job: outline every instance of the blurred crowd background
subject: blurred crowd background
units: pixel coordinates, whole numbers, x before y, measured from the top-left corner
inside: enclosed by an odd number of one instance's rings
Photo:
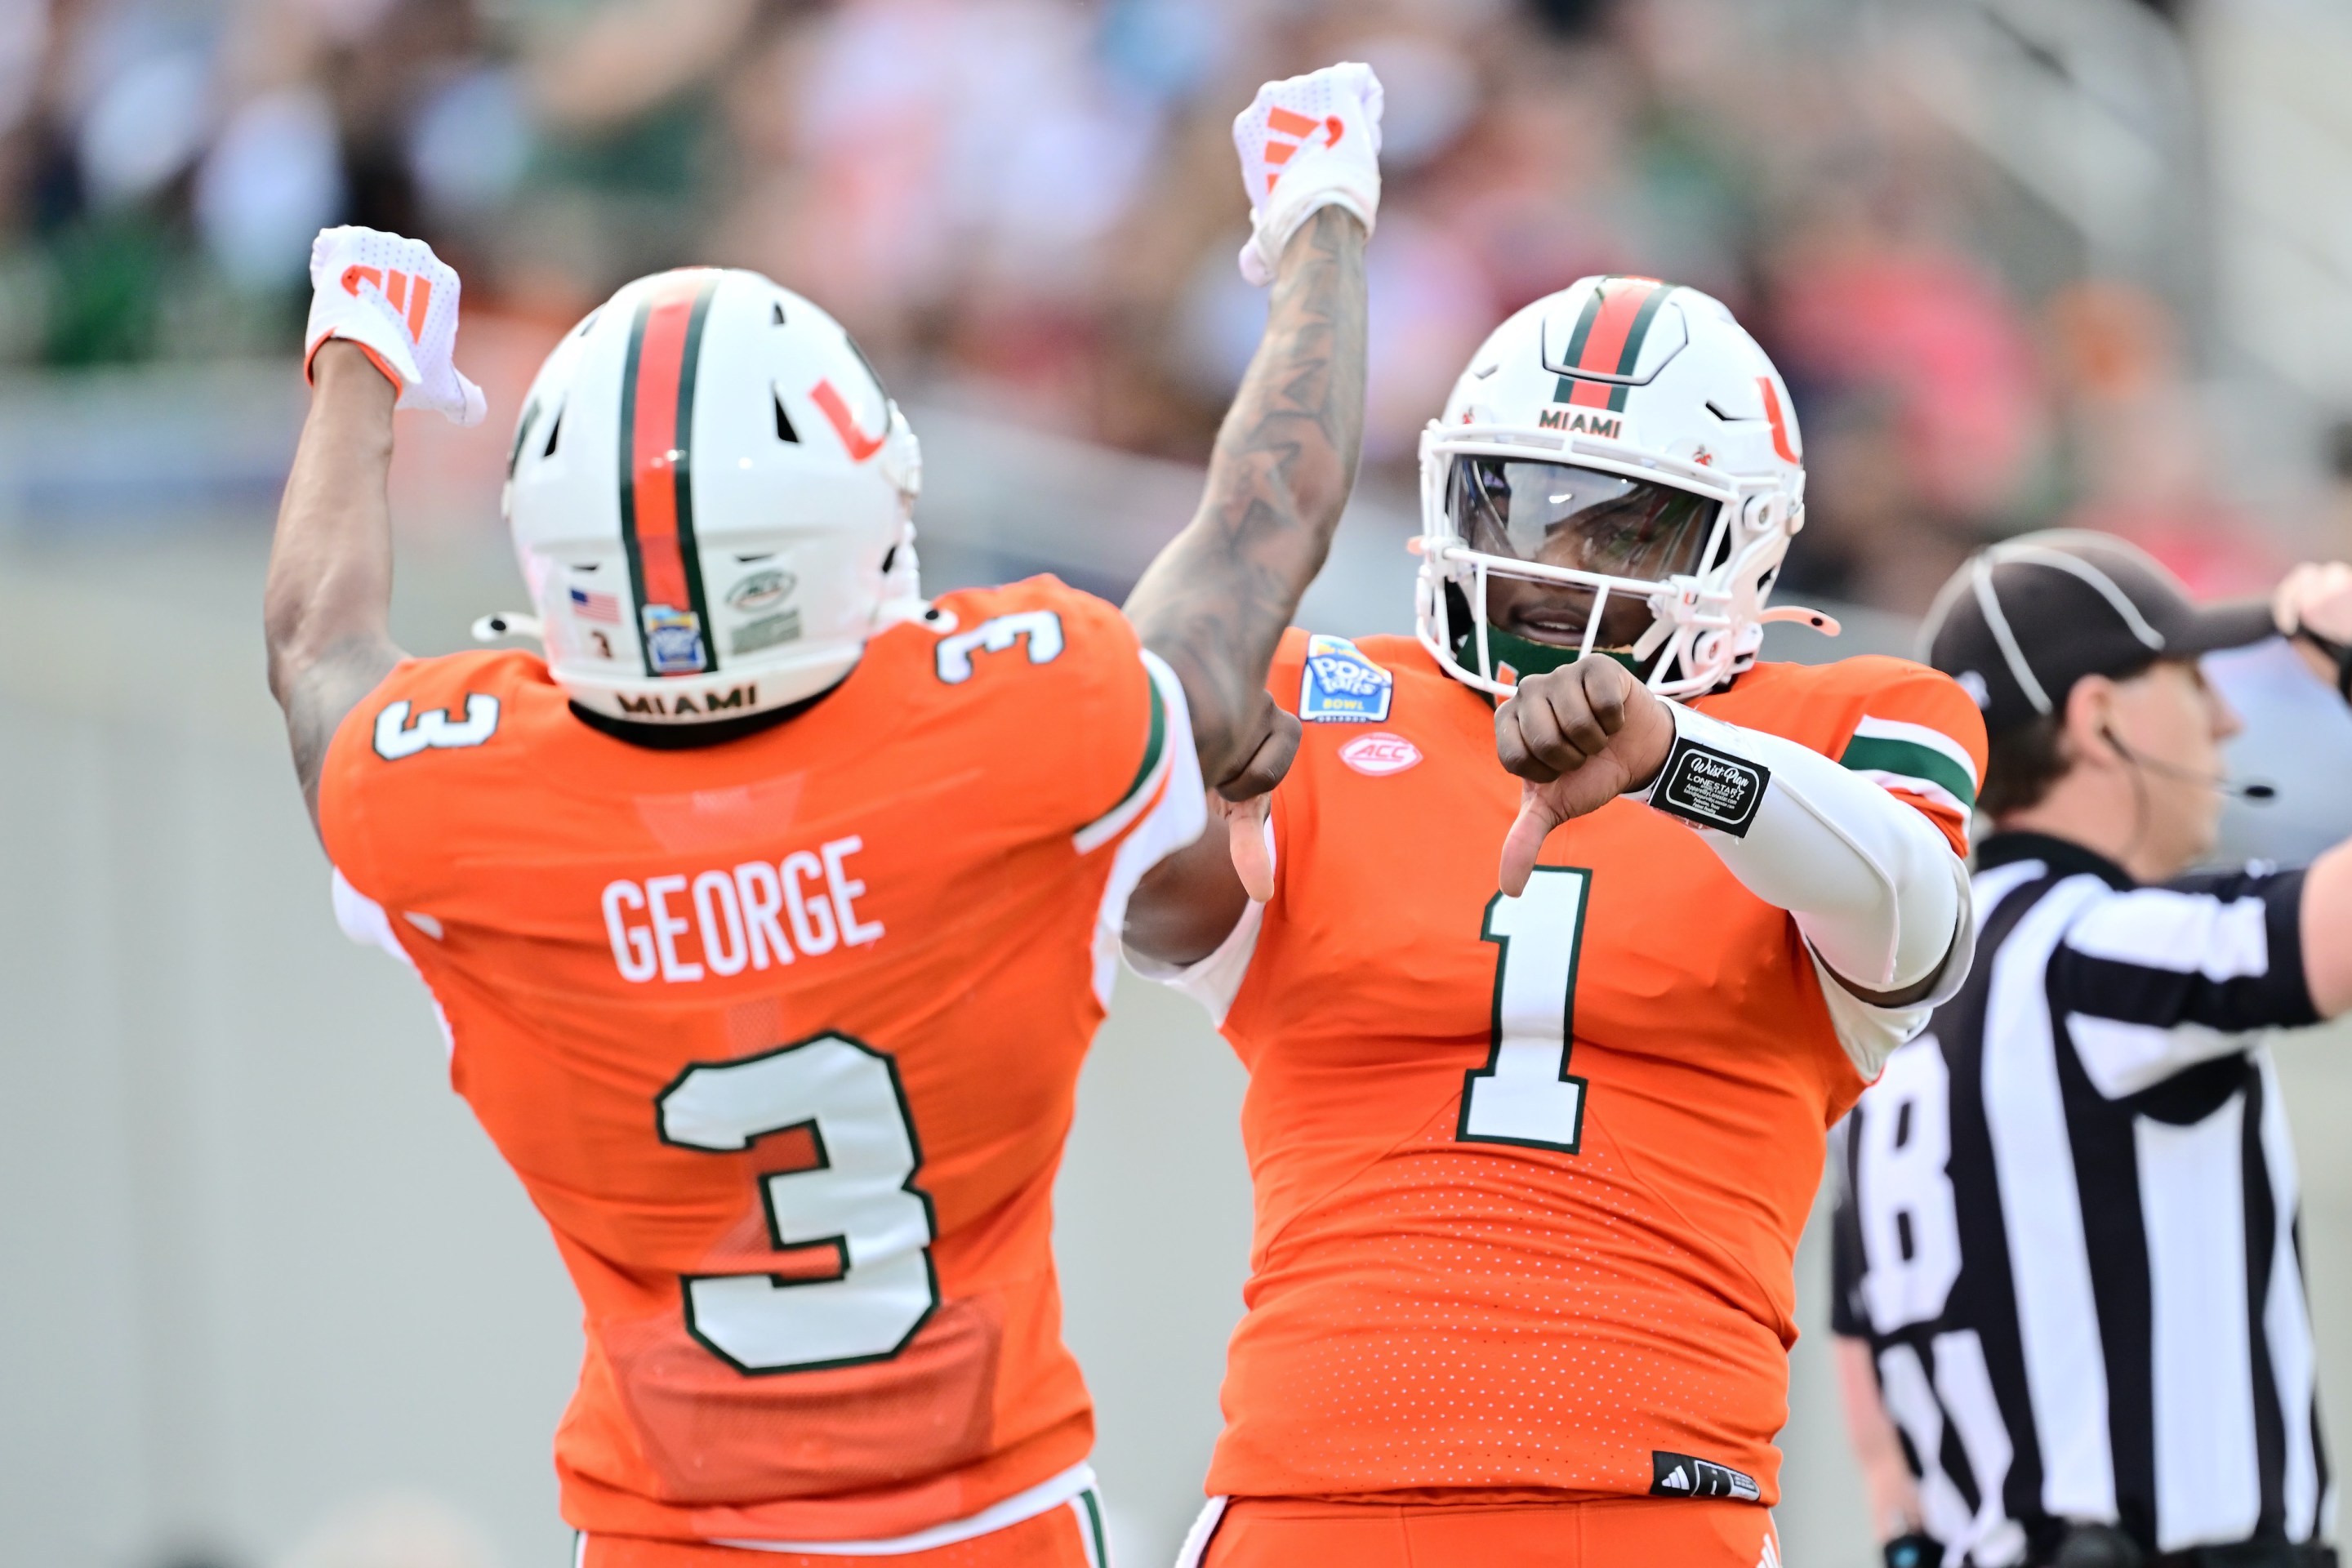
[[[2136,538],[2207,594],[2262,590],[2288,562],[2352,550],[2352,3],[2303,0],[0,0],[0,1561],[68,1568],[517,1568],[570,1561],[545,1455],[578,1359],[577,1311],[541,1226],[447,1088],[425,997],[404,973],[339,938],[260,665],[261,559],[304,398],[296,369],[314,230],[345,221],[425,236],[464,276],[459,361],[489,394],[483,426],[404,420],[394,475],[403,645],[446,652],[479,613],[519,601],[497,508],[509,432],[538,359],[571,321],[626,278],[680,262],[743,264],[815,297],[853,328],[924,437],[924,576],[936,588],[1045,569],[1116,595],[1195,504],[1209,440],[1264,321],[1234,261],[1246,230],[1229,127],[1261,79],[1356,57],[1386,82],[1386,195],[1371,257],[1371,405],[1364,481],[1302,620],[1348,636],[1409,626],[1415,438],[1478,340],[1510,310],[1591,271],[1635,271],[1699,286],[1728,301],[1787,372],[1806,435],[1811,504],[1783,595],[1838,607],[1842,640],[1792,632],[1772,657],[1907,650],[1912,617],[1970,547],[2011,531],[2070,521]],[[1192,1005],[1129,979],[1090,1058],[1056,1213],[1068,1331],[1096,1392],[1115,1552],[1129,1567],[1170,1561],[1197,1500],[1249,1238],[1235,1064]],[[2276,807],[2226,819],[2231,852],[2296,857],[2352,831],[2352,721],[2275,649],[2253,651],[2225,683],[2252,722],[2232,767],[2283,785]],[[2305,1240],[2328,1409],[2352,1387],[2352,1055],[2340,1037],[2281,1054],[2305,1163]],[[1792,1562],[1856,1568],[1877,1560],[1834,1405],[1818,1225],[1803,1253],[1780,1523]]]
[[[2345,295],[2352,239],[2342,217],[2293,210],[2326,193],[2292,177],[2277,206],[2240,168],[2278,167],[2280,135],[2344,142],[2338,92],[2310,83],[2307,127],[2271,72],[2345,20],[2329,3],[1944,0],[0,0],[0,362],[55,367],[289,354],[299,335],[308,238],[323,223],[356,222],[427,237],[467,279],[462,358],[490,390],[496,426],[554,334],[627,277],[690,260],[756,267],[835,310],[902,393],[1142,453],[1198,459],[1257,335],[1263,303],[1240,282],[1228,121],[1260,79],[1349,56],[1372,62],[1388,86],[1385,207],[1374,253],[1370,459],[1376,479],[1408,472],[1417,433],[1478,339],[1509,310],[1591,271],[1640,271],[1706,288],[1750,322],[1790,375],[1811,441],[1813,531],[1792,558],[1790,589],[1915,613],[1963,552],[1986,537],[2069,520],[2131,533],[2204,589],[2245,589],[2313,547],[2352,548],[2352,371],[2309,363],[2319,327],[2271,273]],[[470,448],[478,487],[494,471],[497,440],[484,438]]]

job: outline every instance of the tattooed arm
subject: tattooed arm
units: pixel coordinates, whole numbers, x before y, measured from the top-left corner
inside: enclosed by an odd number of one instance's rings
[[[320,345],[312,362],[313,396],[281,506],[264,596],[269,683],[286,716],[298,776],[316,825],[319,781],[329,744],[342,719],[404,657],[387,632],[393,556],[386,484],[392,453],[394,388],[356,343],[332,340]]]
[[[1215,444],[1206,493],[1193,520],[1149,568],[1125,607],[1146,645],[1168,662],[1184,683],[1203,774],[1227,802],[1260,796],[1280,780],[1297,742],[1297,722],[1275,706],[1264,687],[1274,651],[1305,590],[1322,564],[1354,479],[1361,442],[1366,347],[1364,225],[1340,206],[1323,206],[1283,249],[1266,331]],[[1205,956],[1233,928],[1247,898],[1223,835],[1213,833],[1152,870],[1130,901],[1127,942],[1148,957],[1182,963]],[[1236,847],[1262,856],[1259,808],[1234,814]]]

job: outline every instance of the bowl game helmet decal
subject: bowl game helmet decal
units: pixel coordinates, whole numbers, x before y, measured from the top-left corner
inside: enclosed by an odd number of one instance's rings
[[[1528,306],[1502,323],[1479,349],[1423,438],[1418,638],[1453,676],[1484,690],[1507,694],[1521,677],[1601,650],[1628,660],[1659,694],[1684,698],[1711,689],[1754,662],[1766,621],[1790,618],[1834,632],[1834,622],[1812,611],[1764,607],[1790,540],[1802,525],[1803,473],[1799,435],[1785,385],[1766,355],[1721,303],[1696,290],[1644,278],[1596,276]],[[1487,584],[1496,577],[1581,591],[1577,629],[1562,646],[1517,636],[1488,622]]]
[[[690,723],[744,716],[800,701],[835,683],[855,664],[868,636],[921,611],[910,514],[919,486],[919,449],[903,417],[839,322],[805,300],[750,271],[686,268],[631,282],[576,327],[547,359],[526,400],[514,439],[505,505],[519,558],[536,605],[551,674],[575,703],[612,717],[649,723]]]

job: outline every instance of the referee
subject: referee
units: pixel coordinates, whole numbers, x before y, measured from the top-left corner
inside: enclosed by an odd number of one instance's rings
[[[1929,658],[1978,698],[1991,738],[1973,898],[1979,931],[1973,975],[1919,1038],[1896,1051],[1846,1123],[1835,1240],[1835,1325],[1845,1403],[1892,1566],[2333,1568],[2331,1479],[2320,1433],[2297,1230],[2297,1179],[2277,1077],[2257,1030],[2310,1025],[2352,1007],[2352,843],[2336,845],[2307,869],[2181,875],[2210,852],[2224,793],[2268,794],[2223,776],[2220,746],[2239,722],[2200,672],[2199,655],[2287,633],[2330,686],[2352,687],[2352,568],[2298,567],[2269,604],[2199,609],[2153,559],[2105,536],[2053,531],[2016,539],[1974,557],[1944,590],[1923,634]]]

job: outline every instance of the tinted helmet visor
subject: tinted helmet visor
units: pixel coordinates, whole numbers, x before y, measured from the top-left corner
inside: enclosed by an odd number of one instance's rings
[[[1456,459],[1447,501],[1453,523],[1470,549],[1485,553],[1549,566],[1652,582],[1697,572],[1720,503],[1674,486],[1571,465],[1487,456],[1465,456]]]
[[[1567,464],[1491,456],[1457,458],[1447,494],[1451,521],[1469,549],[1489,556],[1646,583],[1697,573],[1707,547],[1720,503],[1675,486]],[[1590,625],[1599,588],[1489,574],[1486,583],[1486,617],[1493,629],[1553,647],[1586,646],[1622,651],[1635,647],[1653,622],[1646,594],[1620,591],[1607,594],[1597,628]]]

